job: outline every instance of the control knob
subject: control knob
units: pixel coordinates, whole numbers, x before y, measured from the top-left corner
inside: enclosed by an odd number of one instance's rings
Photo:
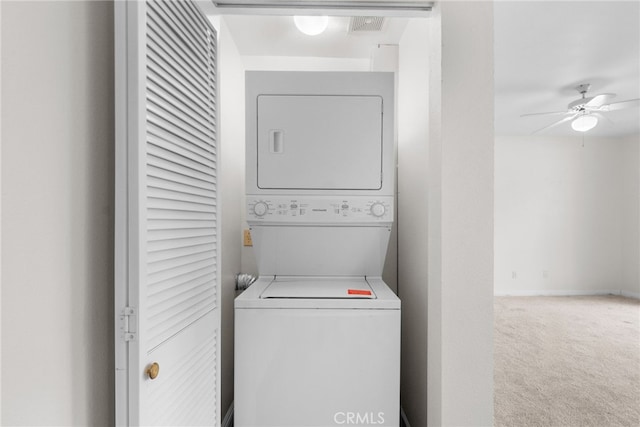
[[[253,211],[256,216],[261,217],[265,215],[268,211],[268,205],[264,202],[258,202],[253,206]]]
[[[370,210],[373,216],[377,217],[381,217],[385,214],[386,210],[385,206],[381,203],[377,202],[373,204],[372,205],[370,209]]]

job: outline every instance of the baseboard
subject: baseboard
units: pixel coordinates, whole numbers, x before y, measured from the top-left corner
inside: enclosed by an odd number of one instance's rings
[[[232,427],[233,425],[234,404],[232,401],[225,415],[221,424],[221,427]]]
[[[404,411],[402,407],[400,408],[401,422],[401,427],[411,427],[409,422]]]
[[[640,293],[631,292],[623,290],[620,293],[620,295],[628,298],[639,299],[640,299]]]
[[[512,291],[498,291],[494,292],[494,296],[590,296],[613,295],[625,295],[619,290],[590,290],[586,291],[564,290],[514,290]]]

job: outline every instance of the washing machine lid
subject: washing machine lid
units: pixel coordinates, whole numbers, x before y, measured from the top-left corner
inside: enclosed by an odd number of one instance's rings
[[[377,299],[375,292],[365,278],[359,277],[348,278],[324,277],[311,278],[283,277],[285,278],[276,277],[264,290],[260,295],[260,299]]]
[[[236,298],[234,304],[235,309],[346,309],[369,310],[400,310],[401,303],[399,299],[380,277],[360,276],[334,276],[330,277],[310,276],[303,277],[297,276],[260,276],[258,280]],[[371,290],[371,295],[359,295],[353,292],[349,294],[348,289],[364,291]],[[328,286],[332,290],[318,290],[317,286]],[[276,287],[267,292],[273,283]],[[297,284],[296,289],[289,289]]]

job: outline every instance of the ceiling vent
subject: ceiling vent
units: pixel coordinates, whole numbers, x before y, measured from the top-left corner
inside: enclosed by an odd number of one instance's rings
[[[377,32],[382,31],[383,25],[386,18],[375,16],[366,16],[362,17],[351,17],[349,25],[349,33],[368,32]]]

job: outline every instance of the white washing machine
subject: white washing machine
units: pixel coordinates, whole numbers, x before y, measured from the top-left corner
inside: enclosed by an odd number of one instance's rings
[[[381,279],[393,216],[393,73],[247,72],[247,212],[260,278],[235,300],[235,387],[234,426],[239,427],[264,427],[356,425],[399,426],[400,341],[400,301]]]

